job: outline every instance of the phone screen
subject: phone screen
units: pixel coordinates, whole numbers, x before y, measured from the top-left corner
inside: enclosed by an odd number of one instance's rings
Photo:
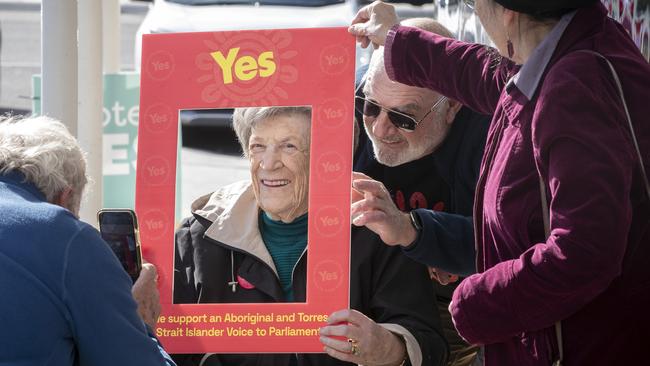
[[[135,221],[135,215],[130,211],[112,211],[108,210],[99,212],[100,233],[102,237],[107,243],[131,278],[135,281],[139,275],[140,265],[139,250],[136,240],[136,232],[137,224]]]

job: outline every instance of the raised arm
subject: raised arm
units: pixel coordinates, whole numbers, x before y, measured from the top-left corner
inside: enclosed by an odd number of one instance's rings
[[[137,305],[131,294],[131,280],[121,266],[117,259],[100,237],[98,233],[90,227],[86,227],[70,241],[67,248],[65,268],[62,283],[65,304],[70,315],[73,336],[76,341],[79,364],[98,365],[175,365],[139,316],[137,310]]]

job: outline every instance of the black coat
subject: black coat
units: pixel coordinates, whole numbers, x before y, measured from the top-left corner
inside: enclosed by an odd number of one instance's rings
[[[383,245],[375,234],[364,228],[352,228],[350,282],[350,308],[360,311],[378,323],[393,323],[403,326],[416,338],[422,351],[423,365],[441,365],[445,363],[448,351],[447,346],[441,335],[440,322],[435,303],[435,294],[425,267],[405,257],[399,249]],[[174,285],[174,303],[213,303],[282,302],[284,297],[279,280],[270,266],[249,253],[237,250],[203,235],[212,222],[199,216],[184,220],[176,235],[176,243]],[[297,365],[350,365],[324,354],[217,354],[207,357],[202,365],[235,365],[239,366],[258,365],[288,366],[297,359]],[[295,268],[293,278],[294,294],[296,301],[305,301],[306,287],[306,255],[302,255]],[[255,287],[249,290],[238,287],[235,293],[228,284],[232,279],[231,253],[234,260],[234,276],[242,276]],[[181,366],[199,364],[204,355],[173,355],[174,360]]]

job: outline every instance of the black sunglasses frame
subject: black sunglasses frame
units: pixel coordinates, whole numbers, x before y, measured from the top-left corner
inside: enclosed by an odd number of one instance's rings
[[[407,132],[413,132],[422,121],[439,105],[448,98],[441,96],[423,117],[418,122],[414,117],[407,114],[384,107],[373,101],[361,96],[355,96],[355,108],[365,116],[374,118],[378,117],[382,110],[386,111],[390,122],[396,127]],[[368,109],[368,106],[372,106],[372,110]],[[359,105],[358,102],[363,104]]]

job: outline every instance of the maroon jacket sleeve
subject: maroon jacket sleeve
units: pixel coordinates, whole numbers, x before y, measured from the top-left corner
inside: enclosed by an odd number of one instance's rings
[[[620,273],[631,221],[630,189],[633,171],[637,163],[627,130],[622,104],[611,75],[605,64],[592,55],[576,53],[566,56],[551,69],[541,88],[532,123],[532,135],[536,164],[550,191],[551,234],[546,242],[533,245],[517,259],[502,262],[481,274],[473,275],[461,283],[454,294],[451,311],[459,333],[471,343],[496,343],[526,330],[542,329],[575,313],[604,291]]]
[[[482,45],[465,43],[411,27],[396,25],[389,31],[384,50],[385,66],[388,74],[391,79],[404,84],[432,89],[460,102],[478,112],[485,114],[494,114],[501,92],[509,78],[518,69],[512,62],[500,56],[495,49]]]

